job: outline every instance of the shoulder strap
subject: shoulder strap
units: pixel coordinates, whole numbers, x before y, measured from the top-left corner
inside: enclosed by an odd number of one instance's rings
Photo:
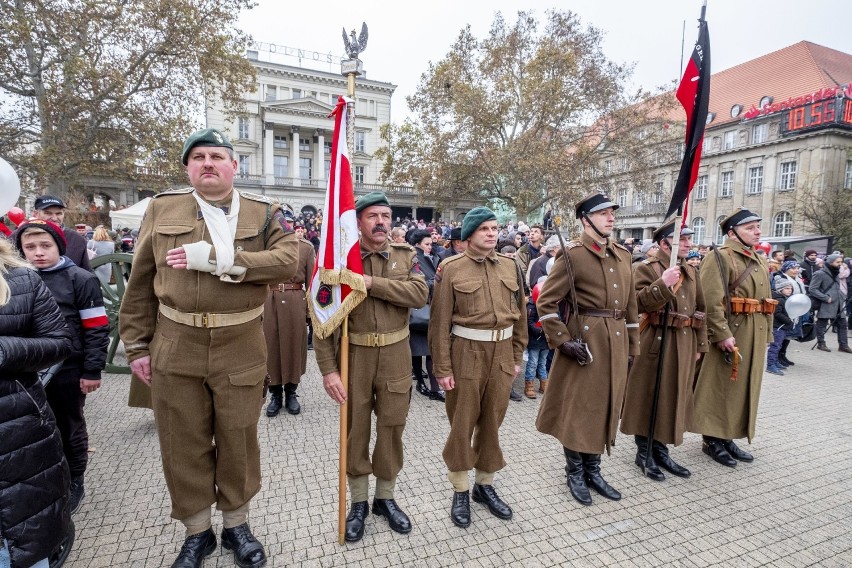
[[[732,295],[738,287],[745,279],[750,271],[750,262],[746,262],[746,267],[744,271],[735,279],[733,283],[729,285],[729,291]],[[733,256],[729,248],[728,250],[728,254],[731,258],[731,264],[733,268],[734,262]]]

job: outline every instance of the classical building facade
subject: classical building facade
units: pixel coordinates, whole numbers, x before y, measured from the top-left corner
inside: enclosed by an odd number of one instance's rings
[[[248,51],[248,57],[257,72],[257,83],[254,91],[246,94],[244,111],[237,116],[227,116],[221,105],[214,102],[207,107],[206,126],[220,129],[228,135],[234,146],[239,169],[235,184],[238,189],[267,195],[291,206],[296,212],[315,213],[322,210],[330,165],[334,121],[328,117],[340,96],[346,95],[347,79],[338,72],[317,70],[261,60],[257,51]],[[396,216],[429,219],[441,217],[447,220],[459,218],[477,203],[462,203],[455,209],[438,211],[429,203],[419,203],[416,188],[384,185],[379,182],[380,164],[373,156],[382,143],[380,136],[381,128],[390,122],[392,97],[397,85],[358,76],[355,93],[356,108],[354,148],[349,148],[356,196],[378,190],[388,193]]]
[[[801,212],[802,202],[807,194],[840,188],[852,189],[852,55],[804,41],[712,75],[708,122],[698,179],[689,201],[687,221],[695,230],[694,242],[702,244],[719,243],[725,238],[718,226],[720,220],[742,206],[763,216],[763,232],[768,237],[787,237],[811,234],[813,230]],[[612,195],[623,208],[619,213],[618,237],[649,238],[653,230],[660,226],[677,178],[682,156],[682,144],[673,144],[669,152],[661,152],[654,174],[654,186],[650,194],[623,187]]]

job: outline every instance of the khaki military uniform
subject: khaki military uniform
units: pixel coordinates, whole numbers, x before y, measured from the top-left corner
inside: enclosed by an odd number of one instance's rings
[[[708,436],[729,440],[747,437],[750,442],[754,436],[758,405],[768,343],[773,341],[772,316],[761,313],[741,314],[735,315],[728,312],[724,289],[734,284],[741,275],[749,271],[741,282],[729,295],[733,297],[759,300],[772,299],[766,260],[734,239],[727,239],[725,244],[707,254],[701,264],[700,277],[707,307],[707,325],[708,341],[714,344],[734,336],[741,358],[738,363],[736,380],[732,380],[733,367],[724,360],[725,352],[714,345],[708,352],[700,366],[694,392],[695,415],[690,430]],[[719,267],[720,256],[725,279],[723,283]]]
[[[393,485],[403,465],[403,450],[402,437],[409,408],[411,386],[411,357],[408,339],[409,309],[424,306],[428,295],[428,287],[417,265],[415,249],[409,245],[386,242],[380,250],[372,252],[361,246],[364,274],[372,276],[372,285],[365,299],[349,315],[349,332],[348,453],[347,473],[352,487],[353,478],[362,478],[372,473],[385,484],[381,490],[377,487],[376,499],[393,499]],[[318,365],[323,375],[339,371],[339,332],[325,339],[314,338],[314,347]],[[376,415],[376,440],[372,458],[369,453],[373,411]],[[365,501],[367,494],[356,495],[353,489],[352,502]],[[359,492],[365,484],[358,482]]]
[[[256,427],[263,398],[263,380],[266,374],[266,351],[261,329],[261,315],[269,284],[292,278],[297,258],[296,238],[284,222],[279,206],[262,197],[242,194],[235,239],[235,265],[248,269],[240,276],[217,276],[201,271],[173,269],[166,264],[167,250],[204,240],[212,242],[191,189],[159,194],[149,205],[135,249],[133,268],[121,306],[120,331],[130,362],[150,354],[152,374],[151,393],[166,482],[172,501],[172,517],[184,520],[215,503],[224,512],[243,509],[260,488],[260,458]]]
[[[299,256],[295,275],[287,281],[270,285],[269,294],[264,305],[263,331],[267,348],[267,371],[271,385],[299,384],[301,377],[306,372],[307,350],[307,304],[305,284],[314,269],[315,259],[315,250],[310,242],[304,239],[298,239]]]
[[[566,326],[559,314],[558,303],[571,294],[564,255],[559,254],[543,287],[537,305],[539,319],[550,347],[556,350],[550,373],[549,386],[540,406],[536,426],[540,432],[554,436],[566,448],[581,453],[600,454],[614,444],[627,381],[628,355],[639,354],[638,314],[631,263],[631,255],[625,248],[610,240],[603,246],[584,233],[579,240],[570,242],[567,246],[574,270],[581,339],[586,342],[593,356],[593,362],[581,367],[576,360],[565,356],[558,349],[561,344],[573,338],[570,331],[578,328],[574,325]]]
[[[506,413],[516,365],[520,365],[528,337],[523,286],[519,271],[512,258],[492,251],[487,257],[476,257],[470,249],[441,262],[434,286],[429,331],[429,342],[435,377],[454,376],[455,388],[446,392],[446,409],[450,424],[450,433],[442,453],[449,472],[466,472],[474,467],[479,472],[492,474],[506,465],[500,445],[498,431]],[[471,330],[481,330],[479,339],[467,337]]]
[[[708,351],[704,299],[697,271],[682,260],[678,263],[681,270],[681,280],[675,292],[663,283],[662,274],[670,265],[670,255],[660,249],[654,258],[637,263],[634,270],[634,280],[639,312],[644,315],[640,328],[640,352],[629,374],[620,429],[624,434],[648,436],[661,344],[662,317],[666,303],[670,304],[670,321],[666,337],[656,421],[653,438],[660,443],[679,445],[692,420],[693,402],[692,390],[696,363],[696,353]]]

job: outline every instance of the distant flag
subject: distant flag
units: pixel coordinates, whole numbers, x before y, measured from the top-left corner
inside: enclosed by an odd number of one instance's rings
[[[709,105],[711,68],[709,35],[707,23],[704,18],[706,5],[702,9],[699,21],[699,35],[677,91],[677,98],[685,109],[687,118],[684,157],[675,186],[671,202],[665,217],[669,217],[680,208],[684,207],[683,218],[687,218],[686,211],[687,201],[697,178]]]
[[[329,185],[326,194],[318,255],[310,284],[307,292],[310,316],[313,322],[314,334],[320,339],[330,336],[349,314],[367,295],[364,281],[356,216],[353,184],[347,142],[348,105],[352,100],[341,96],[334,110],[329,116],[335,117]]]

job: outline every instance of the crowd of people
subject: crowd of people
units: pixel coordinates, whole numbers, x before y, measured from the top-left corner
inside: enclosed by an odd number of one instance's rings
[[[192,187],[162,193],[152,201],[139,233],[127,235],[135,258],[121,307],[119,330],[133,375],[130,386],[153,411],[172,517],[183,524],[186,538],[172,567],[195,568],[221,543],[242,567],[259,568],[267,563],[266,551],[249,526],[251,503],[262,482],[258,425],[264,400],[267,419],[303,413],[297,392],[312,344],[327,396],[348,407],[346,476],[351,500],[345,528],[346,542],[362,540],[370,512],[385,519],[393,531],[407,535],[414,525],[398,498],[396,482],[405,462],[403,436],[413,390],[445,406],[450,429],[442,453],[447,475],[449,517],[460,528],[472,525],[471,499],[502,520],[513,518],[512,506],[498,495],[497,474],[506,466],[499,433],[510,400],[541,399],[535,428],[563,445],[568,494],[581,505],[592,506],[595,495],[618,501],[622,495],[604,476],[602,455],[611,451],[619,431],[634,438],[636,466],[651,480],[692,476],[670,453],[691,431],[702,435],[702,451],[719,464],[732,468],[756,458],[734,441],[753,441],[763,372],[781,375],[795,364],[788,356],[789,341],[815,337],[818,350],[829,351],[825,335],[836,331],[840,352],[848,353],[850,260],[840,251],[807,250],[800,261],[792,251],[771,251],[761,244],[760,216],[741,208],[721,221],[725,242],[717,247],[694,246],[691,229],[667,222],[642,243],[612,239],[618,205],[599,192],[580,199],[574,208],[580,236],[564,240],[555,231],[564,222],[548,212],[542,224],[498,223],[494,211],[478,206],[454,223],[394,218],[388,196],[377,192],[360,197],[355,205],[365,298],[348,316],[348,349],[342,347],[340,333],[311,338],[307,295],[323,222],[322,215],[298,214],[264,197],[232,189],[237,166],[230,142],[216,129],[204,129],[187,138],[181,156]],[[101,291],[113,275],[91,273],[90,259],[121,250],[124,237],[103,227],[64,228],[64,202],[47,194],[36,201],[34,215],[0,243],[0,316],[0,393],[0,420],[20,422],[15,437],[0,439],[0,454],[22,465],[0,471],[0,567],[44,567],[67,535],[73,513],[83,503],[88,450],[84,399],[100,387],[110,333]],[[341,383],[342,353],[348,353],[349,388]],[[18,482],[39,473],[47,489]],[[222,533],[213,532],[213,506],[221,512]],[[515,378],[523,378],[523,393],[513,390]],[[796,312],[803,296],[813,304]]]

